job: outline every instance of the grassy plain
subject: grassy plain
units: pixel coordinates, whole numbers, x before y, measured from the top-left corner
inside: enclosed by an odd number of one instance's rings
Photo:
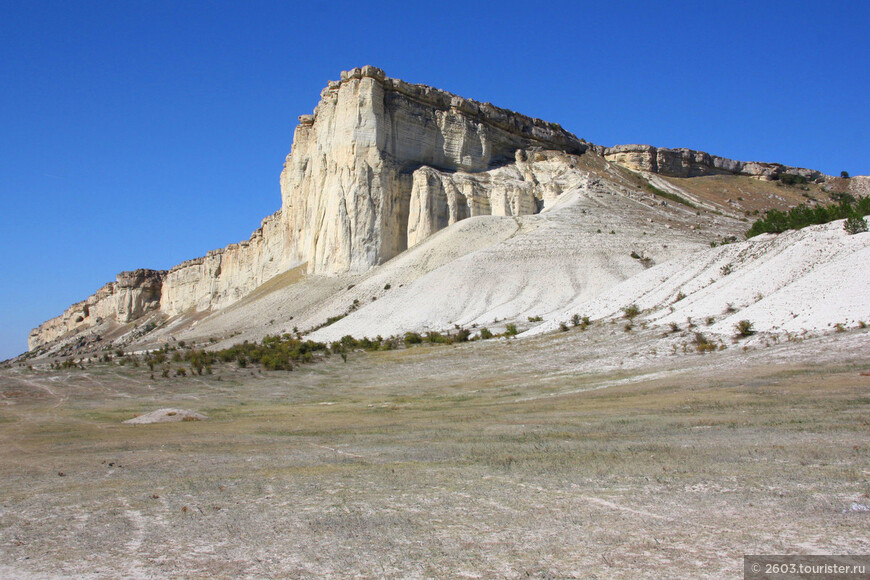
[[[870,480],[870,381],[866,330],[742,350],[738,343],[708,355],[665,348],[662,336],[643,330],[630,333],[603,325],[539,338],[351,354],[345,364],[338,356],[288,373],[221,365],[210,375],[151,379],[148,369],[102,363],[69,370],[16,366],[0,371],[0,576],[103,578],[614,578],[741,577],[743,553],[870,553]],[[130,426],[121,422],[160,407],[181,407],[208,414],[208,421]]]

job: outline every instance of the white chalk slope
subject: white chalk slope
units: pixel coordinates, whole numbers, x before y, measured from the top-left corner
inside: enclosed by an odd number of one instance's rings
[[[682,206],[664,205],[652,196],[633,194],[593,178],[562,194],[555,203],[540,214],[513,218],[487,216],[464,220],[436,234],[395,259],[375,269],[342,298],[346,302],[354,295],[362,305],[340,321],[310,334],[313,340],[334,341],[345,335],[360,337],[388,336],[409,331],[445,330],[476,325],[497,331],[510,321],[529,327],[528,317],[554,319],[569,304],[587,301],[645,270],[645,264],[631,255],[650,257],[654,264],[690,254],[708,246],[713,234],[693,229],[698,215]],[[742,225],[734,220],[715,217],[717,231],[737,231]],[[449,260],[433,260],[430,256],[457,256]],[[380,291],[388,283],[390,291]]]
[[[870,234],[846,235],[841,221],[714,248],[709,243],[726,235],[741,235],[747,223],[674,204],[663,204],[659,198],[630,191],[586,173],[539,215],[513,217],[483,216],[465,219],[435,234],[395,258],[363,274],[332,277],[310,276],[283,284],[277,279],[235,306],[208,315],[179,336],[196,339],[233,332],[218,346],[301,329],[313,340],[332,341],[348,335],[360,338],[478,326],[499,332],[512,321],[528,336],[556,330],[575,314],[596,319],[622,316],[622,309],[634,303],[644,311],[639,320],[665,327],[674,322],[684,328],[687,318],[703,324],[704,332],[733,334],[736,321],[749,319],[757,330],[777,333],[833,330],[838,323],[848,327],[870,321]],[[328,317],[347,316],[325,327]],[[649,267],[631,254],[650,258]],[[528,317],[543,317],[543,322],[529,322]]]
[[[713,316],[715,323],[705,327],[705,332],[733,334],[735,325],[739,320],[750,320],[756,330],[776,333],[833,330],[838,323],[848,328],[870,319],[870,233],[847,235],[841,220],[777,235],[767,234],[742,242],[705,250],[673,259],[629,279],[590,301],[577,296],[543,324],[529,331],[530,335],[555,330],[561,320],[567,320],[575,313],[595,319],[622,316],[624,307],[634,304],[645,312],[641,319],[657,325],[684,324],[690,318],[698,324]]]

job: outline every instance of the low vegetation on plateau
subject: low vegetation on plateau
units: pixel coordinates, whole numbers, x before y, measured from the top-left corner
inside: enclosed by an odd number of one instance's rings
[[[810,207],[802,204],[787,211],[782,211],[774,209],[766,212],[764,217],[754,222],[746,234],[747,238],[753,237],[765,233],[779,233],[792,229],[798,229],[812,225],[818,225],[841,219],[847,219],[846,228],[849,233],[858,233],[866,230],[867,226],[863,217],[870,214],[870,197],[862,197],[857,199],[849,194],[841,194],[839,203],[825,206]]]

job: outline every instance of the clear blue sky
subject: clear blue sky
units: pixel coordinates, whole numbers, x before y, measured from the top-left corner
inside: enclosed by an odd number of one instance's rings
[[[847,2],[508,2],[290,2],[38,1],[0,3],[0,262],[0,360],[24,351],[29,329],[89,295],[121,271],[139,267],[164,268],[249,236],[264,216],[280,208],[278,177],[299,115],[312,112],[322,87],[342,70],[373,63],[393,77],[430,85],[558,123],[587,140],[604,145],[639,142],[669,147],[690,147],[742,160],[773,161],[835,173],[870,174],[870,3],[862,0]]]

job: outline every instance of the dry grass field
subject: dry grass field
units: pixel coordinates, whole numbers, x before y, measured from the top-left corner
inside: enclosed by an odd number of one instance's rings
[[[286,373],[219,365],[211,375],[152,379],[147,368],[102,363],[65,371],[15,365],[0,371],[0,576],[14,578],[741,578],[743,553],[870,553],[870,449],[870,335],[866,330],[832,334],[796,342],[734,344],[706,355],[669,346],[681,338],[602,325],[536,338],[350,354],[346,363],[336,356]],[[130,426],[121,422],[165,406],[206,413],[207,420]]]

